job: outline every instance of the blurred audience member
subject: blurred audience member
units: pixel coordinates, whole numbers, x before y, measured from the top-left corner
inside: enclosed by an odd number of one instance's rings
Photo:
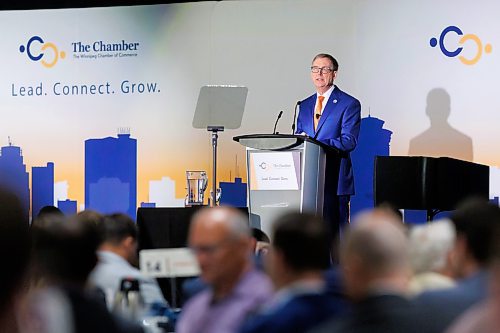
[[[28,266],[30,249],[30,244],[28,226],[28,222],[18,199],[10,193],[0,190],[0,248],[2,267],[2,274],[0,274],[0,332],[5,333],[13,333],[18,332],[18,326],[16,318],[20,305],[22,299],[25,293],[25,285],[26,271]]]
[[[329,265],[328,249],[329,247],[327,233],[324,222],[311,215],[292,213],[279,218],[273,225],[273,240],[269,254],[266,259],[267,267],[275,287],[278,291],[271,303],[258,314],[246,322],[241,332],[248,333],[267,332],[282,333],[299,333],[304,332],[324,321],[339,314],[343,309],[343,303],[338,301],[326,293],[325,282],[323,272]]]
[[[500,331],[500,228],[498,228],[493,239],[492,248],[492,252],[491,271],[489,281],[489,295],[485,301],[473,307],[464,313],[452,326],[446,333],[490,333]]]
[[[43,227],[49,224],[61,222],[63,222],[65,218],[64,213],[58,208],[54,206],[45,206],[40,209],[40,210],[37,215],[32,221],[32,225],[36,225],[40,227]]]
[[[252,236],[251,243],[252,251],[254,254],[254,261],[255,267],[259,270],[264,270],[264,264],[263,259],[267,254],[269,249],[270,241],[269,237],[261,230],[256,228],[252,228],[251,231]],[[208,287],[208,284],[201,279],[203,278],[197,277],[196,278],[192,278],[185,281],[182,286],[183,296],[185,302],[201,291]]]
[[[345,281],[346,293],[354,302],[351,314],[340,317],[314,330],[319,333],[325,332],[365,332],[369,333],[380,332],[388,333],[413,332],[422,332],[414,320],[414,309],[410,301],[405,298],[410,272],[408,256],[407,239],[404,228],[398,216],[385,209],[376,209],[370,212],[364,213],[355,218],[343,240],[341,251],[341,266]]]
[[[37,218],[43,217],[43,216],[47,215],[64,216],[64,214],[58,207],[52,206],[48,205],[50,206],[45,206],[41,208],[37,215]]]
[[[252,228],[251,231],[252,235],[252,239],[253,239],[255,243],[253,247],[254,248],[254,252],[256,256],[261,256],[267,254],[270,244],[270,240],[266,233],[261,230],[256,228]]]
[[[427,323],[428,327],[427,332],[442,332],[462,313],[468,308],[484,299],[487,294],[487,266],[491,255],[490,246],[496,226],[500,225],[500,208],[483,200],[473,199],[465,202],[452,214],[451,218],[456,230],[456,239],[453,250],[452,263],[453,274],[460,279],[455,287],[441,290],[424,292],[415,300],[422,316],[421,321]]]
[[[195,296],[184,306],[177,328],[177,333],[230,333],[237,332],[246,317],[269,299],[272,292],[272,284],[265,275],[254,268],[252,257],[252,241],[247,217],[237,210],[227,207],[203,208],[195,214],[192,221],[189,234],[189,244],[195,255],[200,266],[202,279],[210,286]]]
[[[124,214],[115,214],[106,216],[98,225],[101,243],[99,247],[98,256],[99,260],[97,265],[91,274],[89,279],[91,284],[103,290],[106,295],[108,307],[112,305],[114,297],[120,288],[121,282],[124,278],[131,278],[139,280],[140,293],[147,307],[155,303],[167,304],[156,280],[145,276],[134,266],[138,264],[137,247],[137,231],[136,226],[131,218]],[[98,217],[95,221],[99,222]]]
[[[89,225],[76,223],[61,223],[55,222],[40,226],[35,224],[32,228],[34,265],[42,283],[38,284],[39,288],[32,291],[28,303],[28,307],[22,318],[22,333],[93,332],[139,332],[142,330],[121,329],[103,305],[86,295],[84,289],[89,274],[97,262],[96,251],[98,244],[98,235],[96,229]]]
[[[262,230],[255,228],[251,228],[252,240],[252,247],[254,255],[254,260],[256,268],[263,271],[265,270],[264,265],[264,260],[266,256],[269,251],[270,245],[270,240],[268,236]]]
[[[85,209],[87,210],[82,211],[77,214],[76,215],[76,219],[78,222],[87,223],[94,225],[98,227],[102,224],[105,216],[95,211],[89,209]]]
[[[102,222],[105,216],[101,214],[92,210],[84,210],[75,215],[71,216],[69,220],[70,223],[79,223],[88,224],[90,228],[95,228],[99,231],[99,227]],[[93,297],[103,305],[107,307],[107,301],[105,292],[100,287],[95,286],[91,283],[88,283],[86,288],[87,294]],[[101,234],[103,233],[98,232],[98,249],[101,244],[103,240]]]
[[[411,229],[409,238],[410,242],[410,260],[414,275],[410,282],[410,293],[417,294],[427,290],[447,288],[454,286],[453,274],[451,266],[451,253],[455,240],[455,230],[451,221],[447,220],[440,220],[429,224],[416,226]]]

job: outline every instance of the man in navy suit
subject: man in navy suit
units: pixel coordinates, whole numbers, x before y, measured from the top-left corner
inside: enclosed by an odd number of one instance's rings
[[[323,216],[330,226],[330,235],[332,241],[349,220],[349,206],[350,196],[354,194],[354,180],[350,152],[356,148],[360,127],[361,109],[360,102],[355,98],[340,90],[334,83],[338,68],[338,63],[330,54],[318,54],[313,59],[311,69],[311,77],[317,92],[300,102],[300,111],[297,121],[297,134],[305,134],[319,141],[340,151],[340,166],[337,158],[331,153],[327,153],[325,181]]]
[[[242,328],[240,333],[304,333],[313,327],[344,312],[347,306],[344,299],[327,292],[323,271],[329,264],[328,249],[328,238],[326,234],[324,222],[315,216],[296,213],[289,213],[275,221],[271,247],[266,259],[266,265],[275,287],[278,291],[271,302],[253,317],[249,318]]]
[[[309,333],[428,333],[423,328],[421,321],[416,320],[416,309],[410,300],[406,298],[410,269],[408,257],[408,241],[405,228],[398,216],[387,210],[379,208],[359,215],[343,237],[341,251],[341,266],[346,295],[353,301],[351,313],[334,319],[313,330]]]

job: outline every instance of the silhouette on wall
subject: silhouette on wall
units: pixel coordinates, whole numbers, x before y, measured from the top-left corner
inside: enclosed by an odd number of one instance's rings
[[[451,100],[450,96],[446,90],[442,88],[436,88],[429,91],[427,96],[426,113],[430,120],[430,127],[426,130],[414,138],[410,140],[408,156],[415,156],[444,157],[450,157],[472,162],[473,160],[473,143],[472,138],[452,127],[448,122],[451,111]],[[412,223],[422,223],[426,222],[426,213],[422,211],[406,210],[404,214],[405,221]],[[450,213],[445,213],[438,214],[435,219],[445,217]]]
[[[9,146],[5,146],[1,148],[0,159],[0,186],[6,190],[10,191],[17,196],[21,203],[23,209],[25,213],[26,219],[28,221],[30,206],[29,174],[26,170],[26,166],[23,161],[23,155],[20,147],[14,146],[9,142]]]
[[[225,205],[236,207],[247,207],[247,184],[242,182],[242,178],[235,178],[233,182],[220,182],[219,185],[221,189],[221,193],[220,204]]]
[[[85,141],[85,208],[95,210],[105,214],[109,213],[122,212],[126,213],[135,220],[136,216],[137,192],[137,139],[130,138],[130,134],[125,130],[118,134],[118,138],[110,137],[99,139],[90,139]]]
[[[45,206],[52,206],[54,202],[54,163],[50,162],[44,167],[32,167],[32,216],[35,217],[37,216],[41,208]]]
[[[390,153],[390,144],[392,131],[383,128],[384,120],[369,116],[361,119],[361,127],[357,146],[351,155],[353,163],[355,186],[355,195],[351,197],[351,216],[352,216],[364,209],[373,208],[374,201],[373,196],[373,186],[374,162],[375,156],[388,156]]]
[[[468,136],[454,128],[447,122],[451,111],[451,103],[450,96],[447,91],[441,88],[435,88],[428,93],[427,98],[426,114],[430,120],[430,127],[426,130],[414,138],[410,140],[409,149],[409,156],[449,157],[455,158],[472,162],[473,160],[473,146],[472,139]]]

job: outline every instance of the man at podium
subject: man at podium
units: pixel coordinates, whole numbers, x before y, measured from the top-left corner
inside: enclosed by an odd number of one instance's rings
[[[356,148],[360,126],[361,106],[357,99],[340,90],[334,83],[338,68],[338,63],[331,55],[320,53],[313,58],[311,69],[311,78],[317,92],[300,102],[300,111],[297,122],[297,134],[305,134],[327,145],[338,149],[341,153],[340,166],[335,158],[329,158],[328,153],[326,161],[323,217],[328,222],[332,240],[336,237],[341,230],[349,221],[349,206],[350,196],[354,194],[354,180],[350,152]]]

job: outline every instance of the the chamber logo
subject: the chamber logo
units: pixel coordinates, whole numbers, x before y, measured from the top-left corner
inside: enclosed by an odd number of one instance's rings
[[[18,50],[22,53],[26,53],[29,59],[36,62],[40,61],[43,66],[47,68],[50,68],[56,65],[59,59],[63,59],[66,57],[66,53],[64,51],[60,51],[54,43],[50,42],[45,42],[41,37],[37,36],[32,36],[25,45],[21,45]]]
[[[482,40],[475,34],[470,33],[464,34],[460,28],[456,26],[447,26],[441,33],[438,39],[433,36],[430,40],[430,46],[435,48],[438,44],[442,53],[446,56],[452,58],[457,57],[464,65],[474,65],[481,59],[483,52],[487,54],[492,53],[492,44],[487,43],[483,46]],[[453,33],[461,37],[459,38],[457,47],[452,50],[447,49],[445,45],[445,40],[448,34]],[[460,55],[464,48],[465,47],[475,47],[474,57],[465,57],[464,55]]]

